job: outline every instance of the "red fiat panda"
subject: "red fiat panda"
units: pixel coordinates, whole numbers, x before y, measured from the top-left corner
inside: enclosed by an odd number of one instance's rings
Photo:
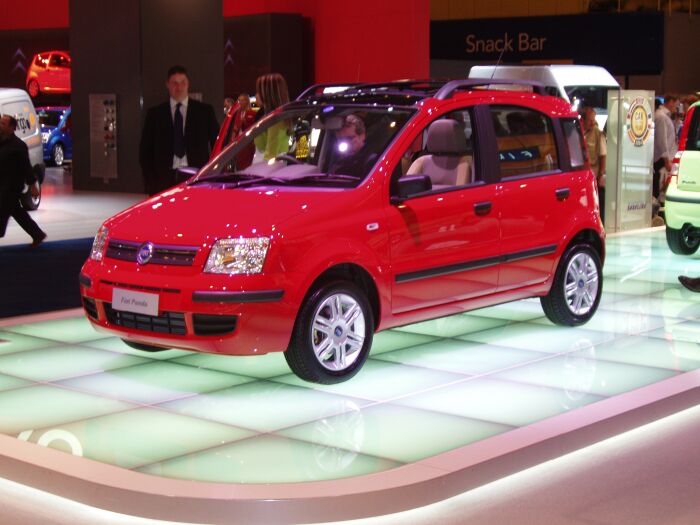
[[[565,101],[533,92],[509,91],[491,81],[473,79],[448,82],[405,82],[354,86],[340,93],[318,94],[314,88],[260,121],[189,180],[109,218],[100,229],[79,278],[86,315],[97,329],[111,333],[142,350],[173,348],[246,356],[282,350],[291,369],[304,380],[322,383],[343,382],[358,372],[368,355],[375,331],[537,295],[548,318],[556,324],[579,325],[593,317],[601,298],[604,231],[600,220],[595,180],[588,167],[579,120]],[[235,165],[236,154],[254,141],[258,146],[272,139],[283,146],[240,171]]]

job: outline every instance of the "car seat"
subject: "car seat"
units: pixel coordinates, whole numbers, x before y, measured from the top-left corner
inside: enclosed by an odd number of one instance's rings
[[[451,186],[461,186],[472,182],[472,156],[468,155],[469,149],[463,127],[457,121],[449,119],[444,119],[433,122],[428,129],[425,152],[428,153],[416,159],[408,169],[407,175],[425,174],[429,176],[432,182],[433,189],[439,189]]]

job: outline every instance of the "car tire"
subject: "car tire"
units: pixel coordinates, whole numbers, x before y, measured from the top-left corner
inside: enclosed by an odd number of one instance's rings
[[[29,188],[21,194],[20,198],[20,202],[23,208],[28,211],[32,211],[38,209],[41,202],[41,194],[42,186],[39,182],[39,194],[35,197],[31,195]]]
[[[351,282],[335,281],[323,285],[314,290],[305,300],[300,309],[285,358],[292,371],[303,380],[323,384],[334,384],[348,380],[358,372],[366,360],[372,343],[374,328],[374,320],[372,310],[365,293]]]
[[[63,145],[60,143],[56,143],[52,149],[51,155],[51,159],[54,165],[58,167],[62,166],[65,160],[65,153]]]
[[[27,91],[29,94],[31,98],[36,98],[40,93],[40,88],[38,82],[34,79],[32,79],[27,85]]]
[[[602,276],[602,267],[599,255],[591,245],[581,243],[569,247],[560,260],[555,275],[549,294],[540,299],[545,314],[550,321],[557,325],[574,326],[584,324],[593,316],[597,309],[601,298],[603,281]]]
[[[167,348],[151,345],[140,343],[135,342],[125,339],[121,339],[125,344],[130,347],[137,350],[149,352],[158,352],[162,351],[169,350],[169,348]]]
[[[666,230],[666,235],[667,243],[671,251],[676,254],[687,255],[694,254],[700,246],[700,237],[695,237],[691,238],[689,235],[689,231],[691,227],[689,224],[685,224],[680,230],[671,228],[667,225]]]

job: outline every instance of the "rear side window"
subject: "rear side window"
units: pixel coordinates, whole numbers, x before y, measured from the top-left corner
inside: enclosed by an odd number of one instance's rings
[[[562,127],[569,153],[571,166],[572,169],[583,168],[585,164],[585,153],[582,135],[581,134],[581,127],[578,120],[574,119],[564,119],[561,121]]]
[[[550,118],[540,112],[527,108],[515,106],[491,106],[491,113],[496,135],[501,178],[553,170],[558,168],[558,158],[555,139]]]
[[[700,110],[696,107],[690,120],[686,144],[686,150],[700,151]]]

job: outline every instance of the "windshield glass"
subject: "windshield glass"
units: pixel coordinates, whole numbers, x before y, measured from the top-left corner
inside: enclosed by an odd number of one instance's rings
[[[574,109],[577,110],[584,105],[593,107],[597,113],[607,114],[607,95],[609,90],[617,88],[606,86],[585,86],[577,85],[575,86],[565,86],[565,90],[571,102]]]
[[[228,147],[191,182],[195,184],[210,181],[233,183],[237,185],[272,184],[326,185],[344,187],[357,186],[367,175],[390,143],[414,113],[411,109],[388,107],[325,104],[301,108],[291,108],[265,119],[245,132],[243,138],[233,145]]]
[[[61,118],[63,114],[63,111],[58,111],[38,110],[37,115],[41,124],[45,126],[54,127],[58,126]]]

